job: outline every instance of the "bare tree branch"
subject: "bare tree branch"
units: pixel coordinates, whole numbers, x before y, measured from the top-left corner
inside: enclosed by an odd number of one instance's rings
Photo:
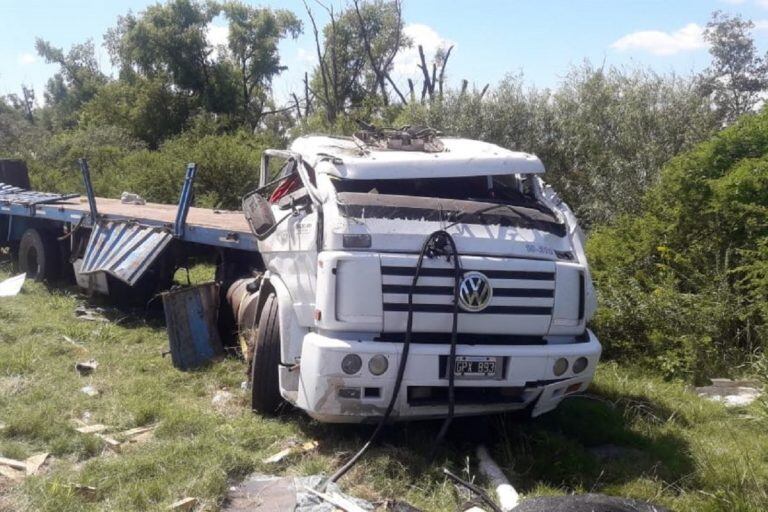
[[[439,76],[438,90],[439,96],[441,99],[443,96],[444,77],[446,65],[452,51],[455,45],[451,45],[448,49],[442,61]]]

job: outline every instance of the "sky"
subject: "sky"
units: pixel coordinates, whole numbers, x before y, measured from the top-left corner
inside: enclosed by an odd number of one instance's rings
[[[571,67],[587,59],[596,65],[646,66],[662,73],[688,74],[706,68],[710,58],[701,33],[714,10],[741,15],[756,22],[753,36],[760,51],[768,50],[768,0],[402,0],[406,32],[416,44],[422,44],[428,56],[441,46],[455,45],[446,72],[449,85],[458,85],[463,78],[480,88],[487,83],[494,84],[510,73],[523,73],[526,84],[538,87],[556,87]],[[64,49],[91,38],[97,46],[99,63],[107,74],[115,72],[102,45],[104,32],[116,23],[117,17],[131,11],[140,12],[155,0],[0,0],[0,94],[19,93],[21,84],[33,86],[40,103],[46,81],[56,70],[56,66],[47,64],[35,54],[34,39],[39,36]],[[301,91],[301,78],[314,64],[315,47],[309,20],[301,0],[244,0],[254,5],[291,9],[304,21],[304,34],[297,39],[284,41],[280,48],[282,63],[289,68],[273,83],[277,101],[286,101],[292,91]],[[394,77],[405,91],[408,76],[418,77],[416,47],[401,52],[395,63]],[[217,18],[209,28],[208,38],[215,43],[225,42],[227,33],[225,23]],[[325,19],[322,10],[310,0],[319,24]]]

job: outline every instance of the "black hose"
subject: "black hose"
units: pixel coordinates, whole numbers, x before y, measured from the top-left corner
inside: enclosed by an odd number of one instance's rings
[[[479,487],[469,482],[462,479],[448,470],[447,468],[443,468],[443,473],[455,482],[465,487],[476,494],[495,512],[502,512],[501,508]]]
[[[408,295],[408,306],[406,330],[402,353],[393,391],[387,408],[374,431],[366,443],[341,467],[324,482],[320,487],[324,489],[328,482],[336,482],[352,468],[378,438],[385,425],[388,421],[396,403],[404,375],[408,357],[412,335],[413,319],[413,295],[419,278],[424,256],[435,257],[442,251],[434,244],[442,239],[450,242],[457,277],[454,289],[454,298],[458,299],[458,279],[460,271],[460,267],[454,241],[447,232],[440,230],[429,235],[423,245],[417,261],[414,275]],[[453,416],[453,368],[455,357],[455,350],[458,304],[455,299],[451,355],[449,357],[449,417]],[[444,436],[443,430],[448,430],[445,423],[441,432]]]
[[[457,250],[455,243],[451,235],[444,231],[438,231],[439,235],[444,238],[444,242],[450,245],[454,263],[454,275],[452,325],[449,356],[447,365],[448,385],[448,413],[433,444],[429,459],[430,461],[434,459],[438,449],[444,438],[453,419],[455,404],[455,366],[456,348],[458,336],[458,326],[459,290],[462,272]]]

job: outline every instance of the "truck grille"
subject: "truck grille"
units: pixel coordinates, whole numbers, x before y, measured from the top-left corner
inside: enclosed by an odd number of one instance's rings
[[[554,305],[555,279],[555,263],[551,261],[467,256],[461,256],[463,274],[474,271],[484,274],[492,288],[492,298],[485,308],[476,312],[469,312],[459,309],[459,332],[483,334],[545,335],[548,329]],[[413,296],[414,332],[443,332],[450,331],[451,324],[449,320],[453,311],[453,298],[454,272],[452,264],[441,258],[424,261]],[[403,255],[387,255],[381,257],[383,308],[385,319],[385,332],[403,332],[408,309],[408,296],[415,271],[416,257]]]

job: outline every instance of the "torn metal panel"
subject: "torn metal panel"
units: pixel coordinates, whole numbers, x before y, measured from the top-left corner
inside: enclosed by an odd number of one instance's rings
[[[104,272],[108,273],[132,286],[136,283],[168,245],[172,238],[170,231],[164,228],[146,226],[132,222],[120,221],[103,221],[96,224],[92,232],[87,245],[80,273],[87,274],[98,272]]]
[[[163,304],[172,359],[174,366],[182,370],[198,367],[217,356],[223,354],[223,347],[220,339],[217,325],[219,301],[219,286],[215,283],[208,283],[200,285],[176,289],[162,294]]]
[[[24,189],[3,183],[0,183],[0,203],[7,204],[17,204],[25,206],[30,206],[53,203],[74,198],[80,196],[77,194],[62,194],[32,191]]]

